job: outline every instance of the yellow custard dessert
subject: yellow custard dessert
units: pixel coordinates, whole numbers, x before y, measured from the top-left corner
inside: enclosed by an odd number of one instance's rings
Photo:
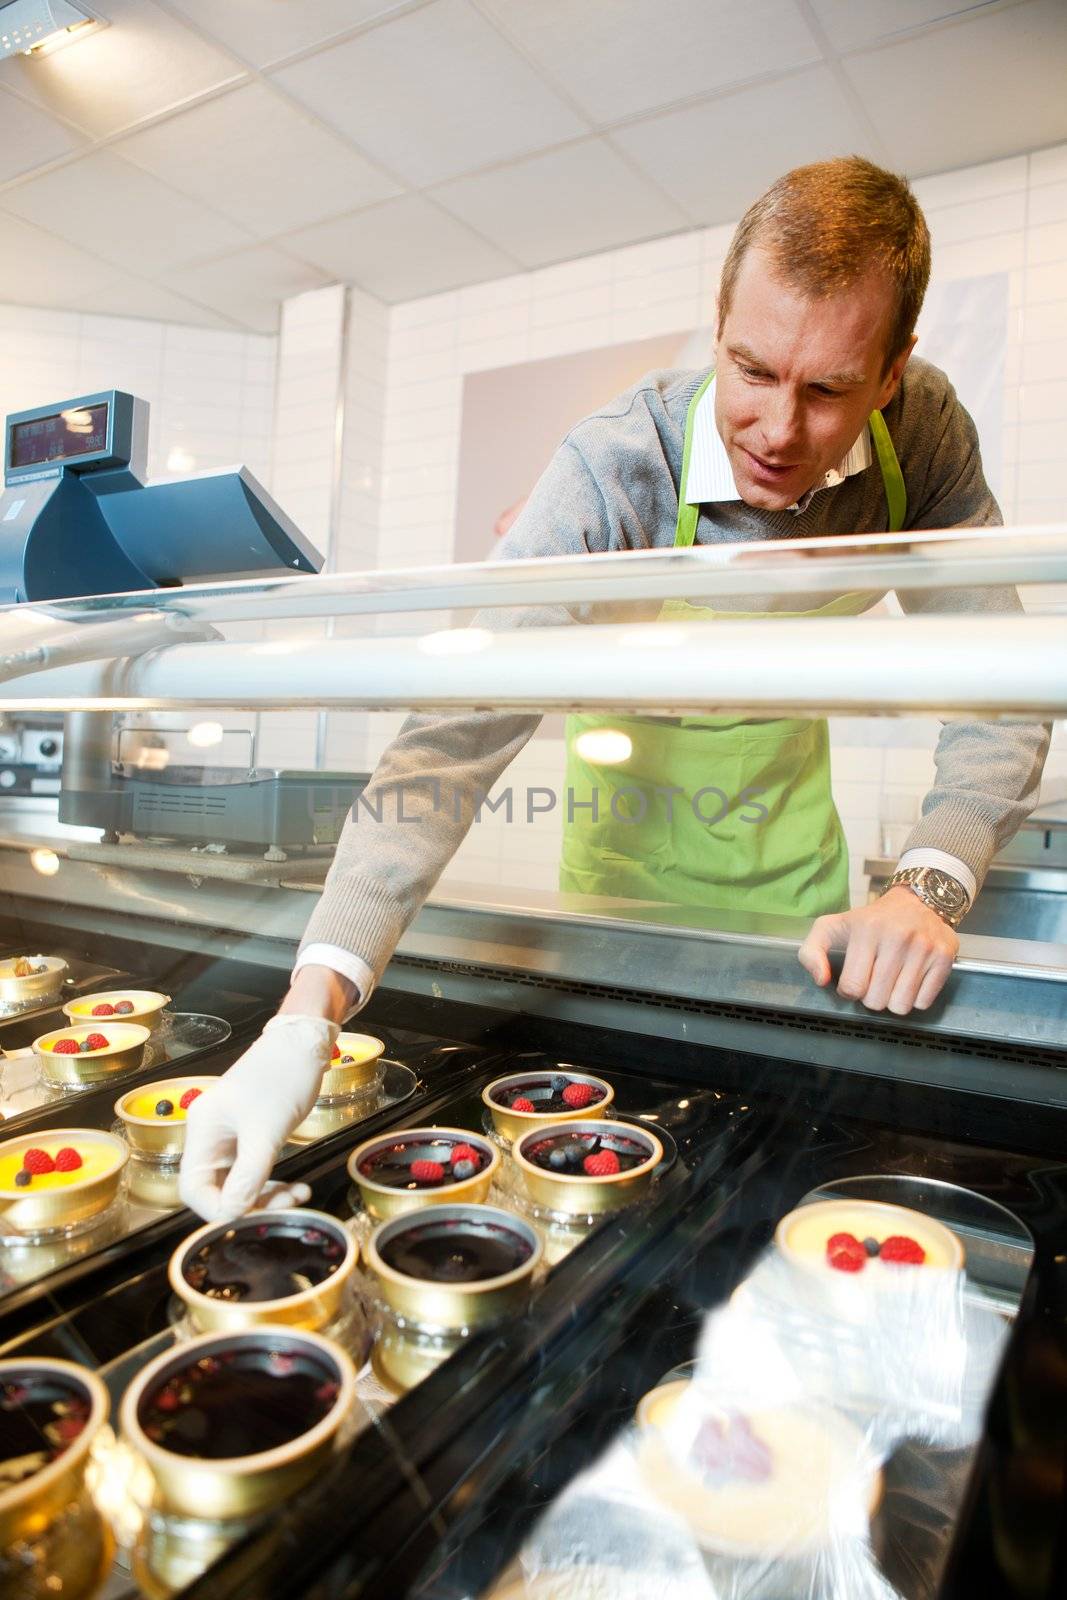
[[[171,1123],[186,1120],[187,1108],[182,1108],[180,1100],[192,1085],[181,1088],[175,1099],[173,1090],[178,1087],[167,1085],[165,1091],[152,1087],[127,1097],[123,1100],[123,1112],[127,1115],[145,1119]],[[160,1112],[156,1108],[162,1103],[169,1103],[173,1109],[168,1113]]]
[[[115,1170],[122,1160],[121,1153],[112,1146],[86,1139],[56,1138],[43,1136],[31,1142],[20,1141],[16,1149],[12,1150],[0,1146],[0,1191],[19,1198],[48,1189],[64,1188],[101,1177]],[[74,1170],[33,1173],[29,1186],[18,1186],[16,1176],[24,1167],[24,1160],[27,1149],[43,1150],[53,1161],[62,1149],[75,1149],[81,1157],[82,1164]]]
[[[800,1207],[783,1218],[776,1232],[777,1245],[790,1257],[807,1265],[829,1265],[829,1241],[847,1238],[869,1247],[861,1267],[881,1265],[880,1253],[887,1240],[910,1241],[919,1248],[910,1264],[930,1268],[960,1270],[963,1265],[963,1249],[958,1239],[948,1228],[931,1217],[911,1209],[882,1202],[824,1200]]]
[[[98,1027],[80,1032],[69,1031],[64,1037],[75,1042],[79,1046],[79,1054],[91,1054],[106,1048],[111,1048],[112,1041]],[[87,1051],[81,1052],[80,1046],[83,1041],[89,1038],[93,1034],[98,1034],[107,1041],[104,1045],[96,1044]],[[49,1052],[55,1052],[59,1040],[42,1040],[38,1043],[37,1048]],[[59,1054],[72,1054],[75,1053],[65,1049]]]

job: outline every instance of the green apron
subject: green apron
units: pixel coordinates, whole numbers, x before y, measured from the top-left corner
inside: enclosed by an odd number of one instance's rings
[[[832,796],[828,725],[824,719],[747,719],[738,716],[665,718],[597,714],[567,718],[567,764],[560,888],[566,892],[808,916],[844,910],[849,906],[849,866],[846,840]],[[691,621],[730,618],[855,615],[868,608],[874,595],[848,593],[813,611],[762,613],[722,612],[681,601],[666,602],[660,616]],[[869,425],[886,492],[890,532],[902,529],[906,513],[905,484],[883,416],[875,411]],[[693,546],[700,508],[686,500],[694,418],[713,371],[692,398],[686,422],[674,548]],[[629,735],[632,754],[619,765],[589,764],[575,748],[576,737],[589,730],[610,728]]]

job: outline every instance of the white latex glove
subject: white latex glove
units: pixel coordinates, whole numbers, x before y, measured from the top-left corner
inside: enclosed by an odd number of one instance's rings
[[[273,1017],[250,1048],[188,1110],[179,1190],[184,1203],[209,1221],[229,1220],[259,1205],[273,1208],[302,1203],[311,1195],[307,1185],[269,1183],[270,1172],[277,1155],[291,1132],[311,1112],[339,1032],[339,1024],[324,1018],[288,1013]]]

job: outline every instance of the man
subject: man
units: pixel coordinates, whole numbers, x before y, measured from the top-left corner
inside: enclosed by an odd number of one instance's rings
[[[1001,516],[983,477],[974,427],[942,372],[910,358],[929,271],[929,235],[907,183],[856,157],[799,168],[781,179],[745,214],[723,265],[714,372],[652,375],[569,433],[502,543],[509,558],[840,533],[997,524]],[[975,896],[991,859],[1036,802],[1049,731],[1037,725],[946,724],[938,743],[937,777],[887,893],[873,905],[849,910],[847,852],[830,790],[826,724],[808,720],[610,718],[633,738],[624,782],[651,802],[671,787],[690,797],[719,774],[724,758],[768,813],[758,827],[723,818],[709,824],[685,801],[634,831],[613,814],[576,821],[565,831],[561,883],[570,890],[806,914],[815,918],[798,958],[819,986],[830,982],[829,949],[846,947],[838,993],[900,1015],[932,1004],[959,950],[955,927]],[[367,1000],[397,941],[460,843],[470,822],[442,806],[421,827],[348,825],[301,948],[289,993],[259,1040],[190,1112],[181,1189],[186,1201],[208,1218],[237,1214],[257,1201],[281,1142],[312,1105],[341,1020]],[[531,735],[538,718],[505,714],[410,718],[380,763],[368,794],[437,781],[453,793],[484,794]],[[1018,610],[1013,590],[898,597],[907,610]],[[806,597],[809,614],[855,614],[878,595]],[[789,598],[752,596],[727,611],[788,614]],[[597,784],[606,770],[590,768],[571,739],[568,777]],[[726,615],[683,605],[689,615]]]

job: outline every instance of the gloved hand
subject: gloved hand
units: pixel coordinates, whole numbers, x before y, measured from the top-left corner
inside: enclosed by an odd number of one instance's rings
[[[280,1148],[296,1126],[308,1115],[315,1101],[339,1031],[339,1024],[320,1017],[288,1013],[272,1017],[260,1036],[214,1085],[197,1098],[189,1108],[179,1187],[183,1202],[209,1221],[224,1221],[242,1214],[258,1204],[275,1208],[302,1203],[311,1193],[305,1184],[271,1184],[268,1177]]]

